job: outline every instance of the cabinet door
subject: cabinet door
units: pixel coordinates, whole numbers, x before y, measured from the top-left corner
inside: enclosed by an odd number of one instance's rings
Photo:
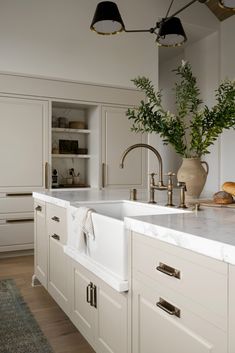
[[[156,286],[156,290],[150,289],[139,282],[134,281],[133,289],[134,293],[133,298],[132,318],[133,328],[133,353],[170,353],[174,352],[187,353],[223,353],[227,352],[227,336],[226,332],[219,329],[208,321],[201,319],[200,316],[193,313],[193,301],[192,304],[192,311],[186,310],[183,305],[184,296],[179,306],[178,300],[171,299],[175,297],[175,291],[170,293],[167,289],[162,292]],[[168,313],[160,308],[156,305],[159,301],[162,294],[164,299],[172,305],[180,309],[180,318],[172,314],[173,308],[168,306],[164,302],[163,305],[169,310]]]
[[[45,186],[45,164],[48,160],[48,104],[46,101],[23,99],[4,97],[0,97],[0,159],[1,163],[0,186],[0,191],[16,190],[20,191],[35,190],[42,190]]]
[[[72,265],[72,270],[70,270],[72,274],[71,278],[70,287],[70,292],[72,304],[71,313],[71,319],[75,325],[83,335],[89,342],[90,344],[94,345],[94,326],[95,322],[94,313],[95,315],[94,308],[89,304],[91,292],[90,291],[91,276],[90,272],[85,269],[76,263],[77,264]]]
[[[57,235],[52,233],[49,237],[49,260],[48,283],[48,291],[65,312],[67,313],[69,308],[68,303],[68,260],[67,255],[64,254],[63,248],[63,244],[60,243],[60,239],[53,238]]]
[[[126,157],[123,170],[120,167],[120,158],[125,149],[131,145],[138,143],[143,143],[146,139],[145,135],[136,133],[131,131],[131,124],[126,115],[127,107],[103,107],[102,112],[102,161],[103,165],[102,176],[102,186],[109,187],[128,187],[132,186],[141,187],[146,187],[146,149],[138,148],[131,151]]]
[[[234,333],[235,321],[235,266],[230,264],[229,269],[229,316],[229,326],[228,324],[229,330],[229,353],[234,353],[235,351],[235,337]]]
[[[41,201],[35,200],[34,207],[34,221],[35,219],[34,225],[35,255],[34,259],[35,265],[35,274],[37,278],[43,286],[47,288],[47,269],[48,261],[47,263],[48,251],[48,239],[46,229],[45,205],[45,203]]]
[[[96,282],[97,286],[97,298],[96,321],[96,336],[97,352],[102,353],[127,353],[128,347],[128,325],[127,314],[128,316],[127,307],[127,293],[120,293],[114,290],[103,282],[97,278]]]

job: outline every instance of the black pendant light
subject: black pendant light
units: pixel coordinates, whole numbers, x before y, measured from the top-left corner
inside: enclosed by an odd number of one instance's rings
[[[91,24],[90,29],[95,31],[96,33],[104,35],[115,34],[123,31],[124,32],[134,33],[135,32],[148,32],[156,35],[157,37],[156,41],[160,46],[171,47],[179,46],[183,44],[187,39],[186,35],[181,22],[177,15],[184,10],[196,2],[205,3],[209,0],[192,0],[187,4],[170,16],[168,16],[171,8],[173,4],[174,0],[171,0],[171,2],[166,15],[161,21],[158,21],[154,27],[147,29],[142,29],[128,30],[126,29],[123,21],[117,6],[114,2],[110,1],[103,1],[98,4]],[[221,4],[227,2],[235,2],[230,0],[220,0]]]
[[[222,8],[235,10],[235,0],[219,0],[219,4]]]
[[[90,28],[99,34],[107,35],[111,34],[115,34],[124,30],[125,30],[125,27],[117,6],[114,2],[108,1],[103,1],[98,4],[91,24]]]
[[[157,42],[159,46],[169,47],[173,47],[180,46],[187,40],[186,34],[185,33],[181,22],[179,18],[175,17],[172,17],[168,19],[163,19],[160,25],[156,41]]]

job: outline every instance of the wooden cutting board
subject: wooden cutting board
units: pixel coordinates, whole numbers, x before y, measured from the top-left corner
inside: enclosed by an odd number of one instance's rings
[[[208,200],[199,200],[200,205],[205,206],[213,207],[228,208],[235,208],[235,202],[234,202],[231,204],[218,204],[216,203],[212,200],[210,199],[206,199]]]

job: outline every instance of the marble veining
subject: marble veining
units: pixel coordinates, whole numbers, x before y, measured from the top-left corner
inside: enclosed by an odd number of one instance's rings
[[[202,254],[235,265],[235,209],[222,208],[202,207],[200,211],[189,212],[187,213],[129,217],[125,218],[125,227],[129,230],[149,236]],[[67,207],[71,205],[78,207],[77,202],[83,201],[122,200],[129,200],[129,190],[108,190],[88,189],[90,190],[66,191],[60,191],[36,192],[32,195],[38,199],[53,203],[62,207]],[[138,191],[138,200],[146,201],[148,197],[147,191]],[[162,193],[158,193],[159,205],[164,205],[166,201],[166,195]]]
[[[180,214],[172,214],[157,216],[142,216],[129,218],[125,218],[125,225],[127,229],[139,233],[185,248],[213,258],[227,262],[231,264],[235,264],[235,210],[231,209],[202,207],[202,211]]]

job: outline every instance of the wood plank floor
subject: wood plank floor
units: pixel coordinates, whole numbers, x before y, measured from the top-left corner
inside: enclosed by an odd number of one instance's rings
[[[42,286],[32,287],[31,284],[31,280],[33,272],[33,256],[23,256],[19,257],[0,259],[0,279],[11,278],[15,280],[16,284],[34,316],[51,345],[55,353],[94,353],[94,351],[91,347],[52,298]]]

